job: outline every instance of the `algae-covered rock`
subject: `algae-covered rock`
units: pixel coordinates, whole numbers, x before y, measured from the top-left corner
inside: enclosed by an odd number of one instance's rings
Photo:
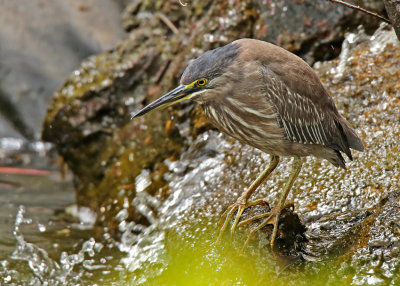
[[[135,179],[143,169],[149,169],[155,181],[147,189],[152,195],[161,189],[168,193],[168,188],[161,178],[165,167],[162,162],[168,158],[178,158],[180,150],[188,147],[188,142],[183,139],[189,135],[196,136],[211,127],[199,108],[192,109],[192,105],[176,108],[172,115],[167,112],[158,113],[130,123],[130,116],[142,106],[173,87],[178,81],[181,73],[189,60],[206,50],[220,46],[240,37],[255,37],[274,42],[300,53],[312,53],[313,48],[301,44],[316,38],[323,44],[338,42],[343,36],[344,29],[340,29],[339,22],[348,20],[353,11],[330,3],[316,3],[312,1],[283,1],[267,3],[255,1],[204,1],[188,3],[157,1],[133,1],[123,14],[123,23],[129,35],[121,44],[111,51],[88,58],[71,76],[55,95],[45,120],[42,139],[55,143],[59,152],[75,176],[78,203],[103,214],[101,220],[108,225],[122,205],[125,194],[131,200],[135,195]],[[327,52],[325,56],[333,56],[336,52]],[[299,21],[300,12],[307,16]],[[135,211],[131,210],[129,217],[134,217]],[[103,211],[110,208],[115,211]],[[191,131],[185,133],[186,128]]]
[[[44,125],[44,138],[57,144],[58,150],[75,175],[78,203],[90,207],[98,213],[98,223],[120,232],[122,248],[130,253],[125,262],[128,269],[127,282],[151,285],[168,285],[168,279],[182,279],[198,273],[205,285],[245,285],[264,284],[267,278],[276,281],[274,285],[299,285],[299,275],[310,285],[320,272],[323,283],[345,283],[362,284],[366,281],[389,281],[396,284],[395,270],[399,268],[397,218],[400,166],[399,159],[399,48],[393,32],[382,28],[371,38],[361,31],[347,36],[340,57],[330,62],[318,63],[315,67],[342,114],[352,123],[365,143],[365,153],[354,153],[354,161],[348,163],[348,171],[338,170],[327,162],[311,158],[307,160],[289,198],[294,201],[294,211],[306,228],[291,234],[292,248],[287,257],[278,260],[278,265],[302,270],[279,278],[268,247],[269,227],[258,233],[245,251],[245,257],[237,258],[249,228],[244,227],[233,237],[223,236],[223,247],[213,245],[218,217],[256,177],[268,163],[269,156],[248,146],[244,146],[212,129],[200,108],[188,103],[151,114],[131,122],[130,115],[174,86],[189,60],[206,50],[226,43],[240,37],[254,37],[274,41],[302,54],[313,55],[311,47],[320,45],[299,44],[303,40],[315,39],[315,32],[329,43],[340,40],[343,30],[337,32],[339,19],[353,14],[335,5],[313,1],[266,1],[268,5],[254,1],[202,1],[184,6],[180,2],[150,1],[135,1],[126,11],[123,22],[130,36],[112,51],[87,59],[56,94]],[[265,15],[285,11],[285,18],[295,17],[302,5],[315,12],[316,18],[326,8],[328,21],[323,25],[317,21],[287,21],[279,34],[277,20],[267,29],[258,24]],[[272,177],[260,188],[255,197],[274,203],[289,172],[285,158]],[[211,284],[207,277],[211,270],[219,273]],[[287,233],[281,230],[278,241]],[[234,272],[235,278],[223,276]],[[181,273],[182,264],[186,267],[185,274]]]
[[[348,170],[339,170],[326,161],[310,158],[306,161],[289,199],[294,199],[295,210],[306,227],[305,238],[293,243],[300,243],[300,247],[289,253],[289,257],[271,257],[268,245],[269,231],[260,231],[240,256],[239,254],[249,228],[244,227],[231,238],[228,233],[224,236],[221,247],[214,244],[218,215],[249,185],[268,163],[269,156],[211,130],[203,132],[192,141],[189,149],[183,151],[178,161],[165,161],[169,171],[165,175],[172,193],[160,206],[160,215],[158,223],[140,235],[128,235],[126,231],[123,242],[128,246],[129,257],[124,259],[131,275],[127,279],[142,284],[159,285],[168,284],[171,278],[178,285],[185,285],[183,281],[194,275],[200,284],[257,285],[396,285],[400,282],[398,270],[400,266],[399,251],[400,232],[398,227],[400,219],[400,153],[399,146],[400,104],[399,81],[400,49],[393,30],[387,31],[382,27],[373,37],[368,37],[362,32],[348,35],[340,58],[332,61],[316,64],[316,70],[341,111],[357,130],[365,145],[365,151],[361,153],[354,152],[354,162],[348,162]],[[288,162],[286,158],[271,178],[261,186],[255,197],[271,202],[276,200],[289,173]]]

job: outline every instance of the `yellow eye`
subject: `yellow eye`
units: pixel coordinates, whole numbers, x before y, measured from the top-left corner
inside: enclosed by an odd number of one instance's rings
[[[198,86],[204,86],[207,82],[207,80],[203,78],[204,79],[199,79],[197,82]]]

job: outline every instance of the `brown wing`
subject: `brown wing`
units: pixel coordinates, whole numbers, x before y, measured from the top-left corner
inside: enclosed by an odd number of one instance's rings
[[[322,144],[335,150],[344,152],[350,158],[352,157],[349,147],[360,151],[364,149],[362,142],[348,123],[338,112],[333,101],[321,83],[313,69],[299,57],[275,45],[262,41],[250,39],[235,40],[241,47],[240,59],[244,62],[250,60],[258,62],[262,66],[261,71],[265,76],[265,93],[280,115],[280,124],[285,130],[286,135],[289,140],[297,142],[316,144]]]
[[[309,99],[317,106],[329,110],[333,113],[338,114],[337,110],[333,101],[326,91],[313,69],[304,61],[299,57],[288,51],[280,47],[267,42],[251,39],[243,39],[235,41],[242,46],[242,51],[240,58],[245,62],[249,60],[256,61],[269,70],[275,78],[279,80],[287,86],[289,90]]]
[[[351,158],[352,158],[346,137],[341,126],[336,118],[335,110],[333,111],[327,106],[323,107],[316,103],[308,97],[291,90],[283,81],[274,75],[272,71],[265,67],[263,69],[265,83],[263,92],[276,109],[279,115],[279,124],[284,129],[287,139],[291,141],[306,144],[317,144],[329,147],[335,150],[344,152]]]

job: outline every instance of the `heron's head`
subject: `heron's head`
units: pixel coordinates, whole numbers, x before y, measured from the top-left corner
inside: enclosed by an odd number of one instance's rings
[[[132,117],[132,119],[145,114],[151,111],[167,107],[182,101],[199,98],[203,94],[214,89],[224,83],[225,74],[229,73],[229,67],[238,60],[239,45],[235,43],[232,43],[225,46],[208,51],[191,62],[185,70],[180,80],[180,85],[146,106]]]

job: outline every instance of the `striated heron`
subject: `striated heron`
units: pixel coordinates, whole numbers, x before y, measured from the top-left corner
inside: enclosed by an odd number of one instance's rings
[[[302,157],[311,155],[328,160],[335,166],[345,168],[345,161],[340,152],[344,152],[352,161],[351,148],[362,152],[364,148],[362,142],[350,125],[339,113],[332,99],[311,67],[297,56],[273,44],[253,39],[241,39],[219,48],[208,51],[190,63],[182,75],[179,86],[140,110],[133,118],[143,115],[150,111],[168,106],[189,99],[201,104],[206,115],[219,130],[272,156],[268,166],[242,195],[222,214],[218,241],[236,212],[231,229],[232,234],[238,225],[242,225],[256,219],[264,218],[261,224],[251,231],[245,245],[258,230],[268,224],[274,223],[270,243],[273,248],[277,232],[280,213],[286,207],[285,202],[290,190],[302,167]],[[263,200],[248,201],[250,196],[278,165],[281,156],[294,156],[292,169],[284,187],[282,195],[275,207],[269,212],[239,223],[243,211],[248,207],[264,203]]]

